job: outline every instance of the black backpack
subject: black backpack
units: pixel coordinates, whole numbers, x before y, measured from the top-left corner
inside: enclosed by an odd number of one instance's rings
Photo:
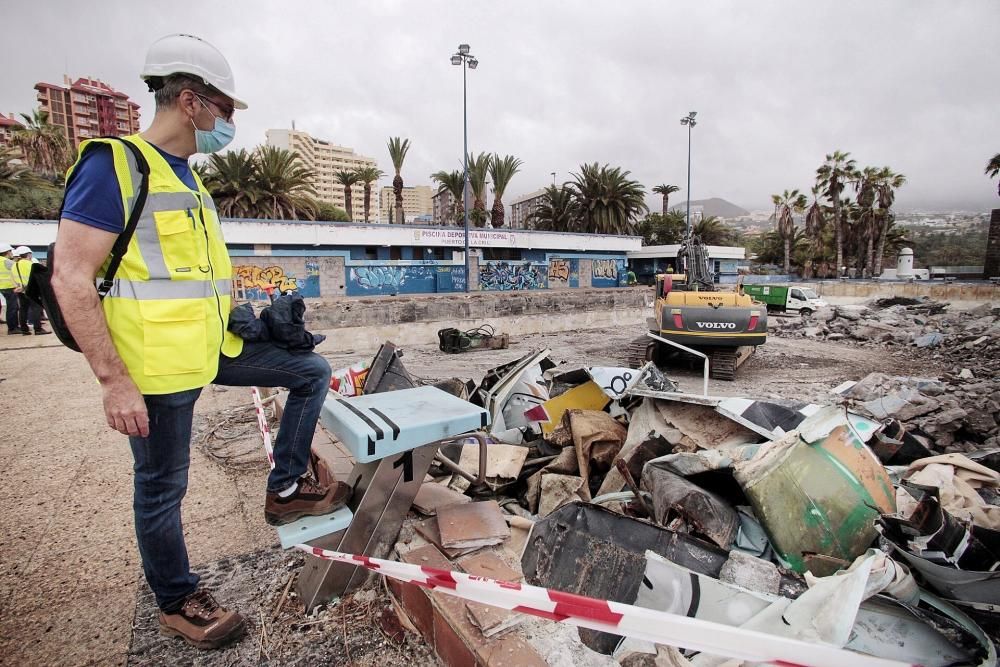
[[[72,350],[81,351],[66,323],[51,284],[51,278],[55,265],[55,242],[48,246],[47,264],[43,265],[39,263],[33,264],[25,291],[25,295],[45,309],[53,331],[61,342]],[[95,286],[99,299],[103,300],[113,285],[113,279],[127,250],[143,210],[149,191],[149,166],[141,151],[132,143],[119,139],[124,146],[133,153],[140,176],[139,187],[123,231],[119,235],[111,251],[109,264],[106,273],[100,286]],[[65,202],[65,195],[60,208],[60,220]],[[72,173],[65,186],[68,187],[72,179]]]

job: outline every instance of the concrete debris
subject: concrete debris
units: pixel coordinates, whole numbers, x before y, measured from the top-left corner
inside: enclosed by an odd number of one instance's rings
[[[768,397],[719,397],[685,394],[652,363],[639,370],[599,366],[559,367],[545,349],[488,371],[468,399],[490,411],[493,420],[486,442],[485,483],[471,484],[457,472],[479,476],[479,442],[459,439],[441,447],[454,466],[433,467],[414,504],[416,516],[396,549],[400,556],[426,546],[436,562],[492,579],[526,582],[565,592],[663,609],[757,631],[825,643],[892,660],[929,665],[995,664],[996,654],[979,625],[936,594],[967,607],[991,633],[1000,625],[1000,445],[999,310],[949,314],[943,304],[927,300],[891,299],[821,312],[803,324],[777,324],[783,335],[839,336],[850,345],[880,345],[911,356],[938,355],[954,363],[954,371],[931,377],[874,374],[839,385],[814,404]],[[534,647],[524,664],[543,659],[562,664],[570,654],[585,664],[603,664],[612,655],[629,664],[723,664],[712,656],[647,645],[586,629],[544,638],[537,621],[475,603],[440,601],[431,593],[432,605],[473,652],[489,641],[502,641],[516,653]],[[371,363],[367,385],[391,364],[407,378],[395,348]]]
[[[817,327],[816,318],[774,317],[769,319],[769,333],[783,337],[820,337],[855,345],[883,347],[899,356],[924,355],[956,365],[956,374],[966,369],[976,378],[997,378],[1000,372],[1000,310],[987,303],[972,310],[947,312],[948,304],[928,299],[905,299],[897,298],[872,301],[865,306],[835,306],[818,317],[821,322]]]

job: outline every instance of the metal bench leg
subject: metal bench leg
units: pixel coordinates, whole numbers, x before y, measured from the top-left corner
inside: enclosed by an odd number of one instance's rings
[[[395,542],[408,512],[438,449],[436,442],[371,463],[355,465],[348,480],[355,490],[349,505],[354,514],[351,525],[345,530],[314,541],[311,545],[343,552],[385,558]],[[297,590],[307,610],[359,587],[368,578],[369,573],[356,567],[307,556],[307,561],[299,577]]]

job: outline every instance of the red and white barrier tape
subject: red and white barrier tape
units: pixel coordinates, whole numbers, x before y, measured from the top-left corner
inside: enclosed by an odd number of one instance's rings
[[[255,385],[251,389],[259,427],[262,437],[265,450],[271,469],[274,469],[275,463],[270,430],[267,417],[259,391]]]
[[[363,567],[386,576],[468,600],[563,623],[731,658],[789,666],[798,665],[817,667],[899,667],[906,664],[830,646],[758,632],[656,610],[582,596],[519,583],[504,582],[457,572],[393,561],[354,555],[299,544],[294,547],[322,559]]]

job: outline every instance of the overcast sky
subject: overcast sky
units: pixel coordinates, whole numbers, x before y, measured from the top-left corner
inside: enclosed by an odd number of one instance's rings
[[[662,182],[685,186],[687,131],[678,120],[690,110],[699,112],[693,134],[692,198],[721,197],[750,209],[768,208],[770,194],[797,187],[807,192],[826,152],[848,150],[860,165],[887,165],[909,177],[897,200],[899,208],[986,210],[1000,204],[983,168],[1000,148],[1000,2],[989,0],[646,2],[633,1],[495,2],[133,2],[4,2],[4,60],[0,72],[0,112],[25,112],[36,106],[33,85],[41,79],[60,84],[63,74],[98,77],[142,104],[144,128],[152,116],[152,98],[138,78],[148,44],[168,32],[190,32],[211,41],[227,55],[249,109],[237,115],[237,148],[263,143],[266,128],[296,127],[376,158],[384,171],[392,171],[385,143],[388,136],[406,136],[413,144],[402,172],[406,184],[429,184],[432,171],[459,168],[462,154],[462,76],[448,61],[460,41],[470,44],[481,65],[467,76],[470,150],[513,154],[525,161],[504,200],[551,184],[553,170],[561,183],[585,161],[622,166],[648,188]]]

